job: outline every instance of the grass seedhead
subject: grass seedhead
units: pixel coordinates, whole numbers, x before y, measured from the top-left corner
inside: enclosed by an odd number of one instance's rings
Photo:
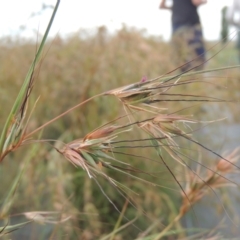
[[[83,38],[78,34],[69,41],[59,37],[50,45],[53,52],[48,59],[44,59],[47,71],[38,76],[42,83],[42,89],[37,89],[36,97],[32,96],[32,90],[36,80],[36,73],[42,54],[44,45],[60,0],[58,0],[47,29],[17,98],[0,135],[0,163],[8,153],[16,150],[23,145],[27,147],[34,143],[34,147],[21,170],[14,161],[15,170],[19,172],[2,203],[0,215],[3,221],[21,206],[27,206],[19,201],[22,193],[25,197],[37,192],[35,203],[38,207],[42,202],[47,209],[54,208],[58,212],[30,212],[26,209],[22,215],[32,222],[58,225],[50,238],[59,238],[58,232],[69,233],[69,238],[75,238],[71,234],[78,232],[77,238],[101,238],[100,234],[106,234],[101,239],[110,239],[125,238],[133,239],[145,228],[144,239],[177,238],[191,230],[182,228],[180,220],[187,212],[192,211],[196,218],[193,206],[211,192],[215,193],[219,188],[235,184],[227,178],[239,168],[234,164],[238,160],[237,149],[223,157],[211,150],[207,141],[203,145],[193,137],[194,131],[191,126],[200,123],[185,112],[196,111],[194,107],[200,103],[227,102],[221,99],[209,96],[216,89],[223,89],[220,81],[225,77],[213,77],[208,73],[215,71],[230,70],[236,66],[170,76],[171,59],[162,59],[163,55],[168,55],[165,50],[162,55],[155,51],[158,46],[168,46],[165,42],[138,37],[130,38],[134,31],[129,33],[120,32],[119,36],[104,34]],[[96,218],[88,217],[88,224],[81,212],[73,217],[68,203],[66,208],[69,214],[62,210],[64,201],[70,192],[79,211],[98,214]],[[201,155],[201,149],[220,158],[212,169],[196,160],[196,155]],[[33,114],[29,113],[28,105],[30,97],[36,98],[40,95],[50,104]],[[58,120],[62,119],[45,134],[49,139],[32,139],[33,135]],[[0,228],[0,237],[25,225],[26,223],[11,226],[7,223]],[[145,77],[133,84],[128,83],[140,78],[138,74],[150,73],[155,76],[161,72],[169,72],[163,76],[152,79]],[[118,118],[119,109],[111,101],[107,103],[106,97],[117,98],[126,114]],[[101,101],[96,101],[88,108],[83,108],[80,114],[69,116],[71,112],[99,97]],[[91,132],[87,127],[96,124],[96,116],[105,117],[98,122],[104,121],[109,122]],[[54,154],[47,149],[42,148],[42,143],[57,143],[53,147]],[[67,171],[65,166],[69,162],[81,171]],[[113,207],[121,214],[114,228],[115,213],[111,215]],[[61,145],[62,142],[77,135],[83,138]],[[193,117],[205,117],[201,114],[206,110],[204,104]],[[28,121],[36,114],[32,127],[32,132],[28,133]],[[132,229],[120,233],[132,224],[136,224],[138,232],[133,233]],[[189,162],[204,167],[193,171]],[[58,152],[66,159],[67,163],[58,161]],[[148,223],[141,217],[147,217],[155,226],[147,227]],[[103,92],[120,83],[123,87]],[[85,79],[80,88],[76,88],[80,79]],[[202,83],[204,95],[197,93]],[[81,233],[82,230],[91,233],[89,237]],[[132,46],[140,46],[144,43],[143,51]],[[78,129],[76,133],[71,132],[77,123]],[[64,223],[69,219],[75,223],[71,225]],[[62,68],[71,64],[75,69]],[[48,113],[58,115],[54,118],[50,118]],[[176,232],[170,231],[174,225],[177,229]],[[119,70],[123,62],[125,71]],[[13,77],[10,87],[17,80]],[[46,181],[52,188],[45,188]],[[139,214],[134,220],[135,210]],[[57,136],[64,131],[60,140]],[[197,152],[191,146],[199,147]],[[140,62],[142,73],[138,71]],[[54,99],[62,99],[56,104]],[[20,194],[15,194],[19,186]],[[21,153],[16,157],[23,159]],[[123,200],[125,204],[120,212]],[[159,65],[160,60],[165,68]],[[74,61],[69,64],[69,58]],[[25,182],[19,182],[24,177]],[[107,233],[111,227],[112,233]],[[207,90],[206,85],[212,87]],[[82,137],[84,132],[89,132]],[[98,194],[97,189],[103,194]],[[185,174],[180,170],[186,170]],[[60,237],[66,239],[66,235]]]
[[[172,102],[182,102],[180,101],[189,102],[225,102],[225,100],[220,99],[212,97],[196,95],[194,94],[185,94],[173,92],[169,92],[172,90],[176,90],[180,86],[188,85],[200,81],[197,79],[181,80],[182,75],[178,75],[171,77],[159,77],[155,79],[149,80],[140,81],[140,82],[112,90],[105,93],[105,95],[112,95],[119,99],[128,109],[132,109],[149,112],[149,107],[154,108],[158,112],[162,109],[158,106],[153,105],[157,103]],[[141,105],[141,108],[136,107],[137,105]]]
[[[110,127],[106,127],[98,129],[94,131],[93,132],[86,135],[83,140],[84,141],[95,139],[103,138],[107,137],[115,131],[121,127],[118,126],[108,126]]]
[[[138,124],[139,127],[146,132],[160,144],[155,145],[158,146],[160,150],[161,149],[165,149],[172,158],[181,163],[183,163],[182,162],[175,150],[180,148],[179,147],[177,141],[176,143],[176,138],[191,139],[191,137],[189,133],[187,133],[181,129],[179,123],[184,124],[191,123],[195,123],[197,122],[187,117],[176,115],[160,114],[153,118],[146,121],[144,121]]]
[[[102,167],[107,167],[110,165],[109,160],[116,160],[112,157],[106,153],[111,152],[112,147],[111,144],[112,140],[116,138],[118,134],[129,130],[121,131],[116,131],[122,128],[122,126],[109,126],[107,127],[103,127],[96,130],[88,134],[82,139],[76,140],[70,143],[65,145],[65,146],[62,150],[58,150],[61,154],[73,164],[80,167],[87,172],[90,178],[95,177],[94,171],[97,172],[102,170]]]
[[[237,148],[229,154],[222,159],[218,160],[217,164],[215,165],[214,170],[208,170],[204,177],[200,177],[201,173],[193,171],[189,173],[189,177],[188,181],[189,183],[186,187],[185,191],[188,198],[184,195],[183,195],[182,205],[180,210],[180,214],[183,215],[189,210],[190,206],[194,204],[203,198],[209,191],[213,191],[215,194],[215,189],[228,186],[237,186],[227,178],[227,174],[236,172],[235,168],[232,163],[238,161],[239,157],[237,153],[239,149]],[[227,161],[223,159],[229,160]],[[190,204],[189,202],[190,199]]]
[[[218,171],[224,173],[228,173],[233,172],[235,168],[232,163],[234,163],[238,160],[239,156],[239,148],[237,148],[225,157],[228,161],[224,160],[225,159],[220,159],[217,164],[216,169]]]

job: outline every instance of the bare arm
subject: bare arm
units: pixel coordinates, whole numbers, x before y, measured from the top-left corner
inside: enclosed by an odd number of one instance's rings
[[[166,4],[166,0],[162,0],[159,6],[160,9],[167,9],[171,10],[171,7],[167,6]]]
[[[195,6],[199,6],[203,4],[207,3],[207,0],[192,0],[192,2]]]

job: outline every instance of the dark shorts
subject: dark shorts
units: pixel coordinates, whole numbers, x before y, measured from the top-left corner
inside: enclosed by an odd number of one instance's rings
[[[182,72],[186,71],[196,66],[195,70],[199,70],[203,69],[204,64],[205,60],[205,49],[203,40],[203,36],[201,27],[200,23],[196,25],[192,26],[182,26],[173,31],[172,38],[173,52],[175,61],[178,67],[180,67],[180,68]]]

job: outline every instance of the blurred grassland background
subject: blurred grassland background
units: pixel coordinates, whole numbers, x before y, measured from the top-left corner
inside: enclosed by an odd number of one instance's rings
[[[100,27],[95,35],[89,35],[83,30],[65,39],[57,36],[46,43],[42,62],[36,67],[34,88],[30,100],[30,109],[34,105],[36,98],[40,97],[28,127],[32,130],[73,106],[96,94],[132,83],[140,81],[142,77],[146,76],[150,79],[163,75],[175,68],[170,44],[157,37],[146,36],[145,32],[123,26],[123,28],[111,36],[105,27]],[[30,224],[19,230],[12,233],[12,239],[37,239],[49,239],[54,230],[54,239],[99,239],[112,232],[118,221],[120,215],[95,184],[82,169],[75,168],[47,144],[38,144],[34,147],[25,146],[10,155],[0,164],[0,196],[3,200],[20,168],[22,168],[25,159],[29,158],[30,162],[26,168],[14,196],[14,202],[11,211],[11,223],[18,223],[25,220],[23,216],[14,215],[17,213],[35,211],[58,211],[73,217],[68,221],[57,225],[47,224]],[[143,209],[147,213],[147,217],[141,214],[133,225],[126,227],[112,238],[116,240],[127,239],[135,239],[139,234],[139,229],[145,230],[159,219],[166,226],[176,213],[181,203],[181,191],[165,168],[150,161],[124,156],[122,160],[149,172],[158,172],[159,177],[144,176],[146,180],[166,187],[178,189],[178,191],[150,186],[122,175],[108,172],[120,182],[139,193],[136,199],[137,210],[129,204],[124,214],[130,220],[138,215],[138,209]],[[0,39],[0,132],[36,51],[37,42],[19,38],[8,38]],[[96,128],[125,113],[119,102],[110,96],[99,98],[88,103],[44,129],[41,137],[45,139],[58,139],[65,142],[82,137]],[[211,148],[220,151],[229,143],[223,128],[240,123],[238,103],[203,103],[184,110],[184,115],[191,115],[202,121],[209,121],[227,117],[224,121],[211,124],[208,128],[195,133],[195,137]],[[202,80],[209,80],[216,85],[197,83],[179,87],[177,92],[217,97],[223,99],[239,99],[240,91],[240,81],[239,69],[228,69],[228,70],[191,76],[189,79],[198,78]],[[220,50],[222,51],[206,64],[207,69],[229,66],[237,64],[237,55],[233,44],[229,43],[224,49],[220,43],[208,42],[206,47],[211,48],[207,53],[209,58]],[[118,208],[122,211],[125,201],[105,180],[100,180],[101,186]],[[182,102],[165,102],[162,107],[168,108],[171,113],[191,105]],[[169,159],[169,164],[175,174],[184,183],[183,170],[178,168],[175,162]],[[154,156],[154,151],[147,149],[128,150],[128,152],[140,155],[149,151],[149,155]],[[202,158],[205,165],[212,166],[212,162],[205,160],[209,154],[203,151],[202,156],[192,156]],[[180,234],[174,237],[187,236],[180,223],[177,227]],[[149,234],[161,231],[164,226],[160,224],[152,229]],[[133,133],[132,139],[139,138],[139,132]],[[128,221],[123,218],[120,225],[124,225]],[[229,148],[239,146],[239,142],[234,145]],[[188,148],[197,149],[195,145]],[[216,209],[222,207],[216,204]],[[165,239],[174,239],[169,236]]]

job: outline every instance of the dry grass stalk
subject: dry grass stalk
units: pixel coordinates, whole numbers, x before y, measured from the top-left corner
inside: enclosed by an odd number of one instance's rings
[[[37,222],[42,224],[45,223],[57,224],[65,222],[72,218],[70,217],[72,216],[62,216],[62,213],[56,212],[37,211],[32,212],[26,212],[22,214],[26,216],[25,217],[29,219]]]
[[[143,110],[148,111],[145,107],[150,107],[151,103],[152,104],[171,101],[177,102],[181,101],[198,102],[223,102],[224,100],[212,97],[202,96],[191,94],[172,93],[168,93],[171,89],[179,86],[193,83],[199,81],[198,79],[186,80],[181,80],[181,76],[177,76],[165,80],[160,77],[152,80],[146,81],[141,81],[138,83],[132,84],[106,92],[105,95],[113,95],[119,99],[124,105],[131,109]],[[140,109],[135,106],[139,104],[143,107],[145,108]]]
[[[237,185],[226,178],[226,174],[233,173],[236,171],[233,163],[235,163],[239,158],[238,152],[239,148],[237,148],[225,157],[224,158],[228,160],[220,159],[217,163],[213,171],[208,170],[207,176],[205,178],[201,178],[198,172],[194,173],[194,172],[190,173],[188,179],[189,184],[186,187],[185,192],[188,197],[187,199],[185,195],[183,195],[182,204],[180,210],[180,215],[184,215],[190,208],[190,206],[194,204],[203,198],[210,190],[213,191],[218,188],[228,186],[232,186]]]
[[[95,177],[95,173],[102,170],[102,166],[106,167],[110,166],[109,160],[116,160],[107,154],[112,149],[111,142],[116,136],[122,132],[115,132],[123,126],[111,126],[100,129],[101,128],[88,134],[82,139],[76,140],[70,143],[65,145],[65,146],[62,150],[58,150],[62,155],[74,165],[80,167],[87,172],[89,177],[91,178]],[[106,158],[109,162],[105,162]]]
[[[180,149],[175,139],[178,137],[181,137],[185,139],[191,139],[190,133],[187,133],[180,128],[179,123],[183,124],[192,123],[196,123],[196,121],[191,119],[184,116],[172,115],[168,115],[158,114],[157,116],[150,120],[139,123],[138,126],[146,132],[158,142],[159,144],[158,143],[159,148],[165,149],[166,152],[174,159],[178,162],[182,164],[182,162],[177,153],[176,154],[176,149]]]
[[[161,148],[165,149],[168,154],[174,159],[183,165],[186,166],[176,151],[179,147],[176,141],[178,136],[191,141],[191,132],[186,132],[182,130],[181,125],[186,125],[190,123],[197,123],[197,121],[185,116],[174,114],[160,114],[161,109],[154,104],[169,101],[179,101],[179,97],[191,102],[196,101],[219,102],[219,99],[194,95],[168,93],[171,88],[194,82],[194,80],[181,82],[179,78],[174,82],[157,80],[147,81],[143,81],[110,91],[105,93],[105,95],[114,95],[122,102],[126,110],[131,112],[126,116],[130,116],[135,120],[123,126],[111,126],[100,128],[88,134],[82,139],[77,140],[65,145],[65,147],[58,151],[73,164],[80,167],[87,172],[88,176],[93,179],[98,183],[96,178],[99,174],[106,179],[117,189],[123,190],[118,183],[103,172],[103,167],[110,168],[131,176],[126,168],[121,168],[113,165],[111,161],[117,161],[114,157],[109,155],[114,152],[114,144],[113,139],[118,138],[119,130],[125,128],[129,131],[131,126],[136,125],[139,129],[144,130],[152,137],[146,140],[152,140],[152,147],[157,149],[159,156],[181,189],[184,194],[183,203],[178,216],[175,221],[179,220],[190,208],[193,204],[201,199],[206,193],[204,187],[206,184],[210,186],[213,176],[206,180],[208,183],[202,182],[198,188],[184,190],[174,174],[168,166],[161,154]],[[145,118],[150,113],[152,117]],[[144,120],[138,120],[143,116]]]
[[[164,228],[157,236],[153,237],[154,240],[158,240],[162,238],[168,230],[169,230],[173,227],[175,223],[179,221],[192,207],[195,204],[208,194],[209,191],[213,191],[214,193],[217,188],[225,187],[230,185],[235,186],[234,182],[230,182],[230,180],[226,178],[226,174],[235,172],[235,169],[233,163],[237,161],[239,157],[237,153],[239,149],[235,149],[223,159],[219,159],[213,170],[208,169],[209,171],[205,177],[201,177],[200,167],[196,172],[190,169],[190,167],[186,175],[187,177],[187,183],[188,183],[185,187],[184,191],[182,193],[182,203],[180,207],[178,215],[174,219],[174,220],[169,223],[169,225]],[[215,239],[215,236],[213,236],[208,239]],[[227,163],[224,159],[228,159]],[[201,235],[198,236],[201,237]]]

